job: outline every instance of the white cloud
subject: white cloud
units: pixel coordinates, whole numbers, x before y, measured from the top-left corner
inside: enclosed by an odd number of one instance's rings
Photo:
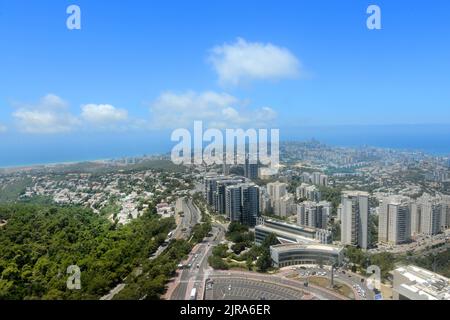
[[[224,44],[213,48],[208,59],[212,64],[219,77],[220,84],[227,84],[236,85],[253,80],[276,80],[284,78],[293,78],[299,75],[301,66],[299,61],[288,49],[268,43],[253,43],[249,42],[239,37],[236,42],[232,44]]]
[[[81,116],[84,120],[94,125],[106,126],[113,125],[119,122],[124,122],[128,120],[128,111],[124,109],[118,109],[111,105],[105,104],[88,104],[81,107],[82,111]]]
[[[203,121],[206,126],[219,128],[236,127],[258,127],[265,126],[276,118],[276,112],[269,108],[264,108],[252,110],[246,108],[246,103],[233,96],[226,93],[219,93],[210,91],[199,93],[189,91],[185,93],[179,94],[171,92],[165,92],[151,105],[152,121],[152,127],[156,129],[165,128],[170,128],[191,127],[194,121],[199,120]]]
[[[1,124],[0,125],[0,133],[3,133],[7,131],[7,127]]]
[[[52,94],[48,94],[40,100],[38,104],[32,105],[18,105],[18,110],[12,114],[17,121],[19,130],[28,133],[34,133],[47,134],[68,132],[74,129],[79,124],[79,120],[69,112],[68,105],[64,100],[57,96]]]

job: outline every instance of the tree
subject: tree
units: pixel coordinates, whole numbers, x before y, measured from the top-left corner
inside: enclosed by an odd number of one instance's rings
[[[270,252],[267,250],[265,250],[261,256],[258,259],[256,263],[257,268],[259,272],[266,272],[272,265],[272,258],[271,260]]]
[[[266,248],[270,248],[270,246],[274,245],[279,244],[279,242],[275,234],[273,233],[271,233],[265,238],[262,244],[262,247]]]
[[[222,258],[218,256],[213,255],[208,258],[208,261],[211,267],[218,270],[226,270],[228,269],[228,265],[227,264]]]

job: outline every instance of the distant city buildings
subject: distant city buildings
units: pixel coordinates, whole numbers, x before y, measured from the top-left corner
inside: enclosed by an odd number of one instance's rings
[[[322,173],[318,172],[311,173],[305,172],[303,172],[300,177],[302,182],[309,184],[313,184],[319,186],[328,186],[328,176]]]
[[[447,278],[417,266],[410,265],[408,266],[403,266],[396,268],[393,272],[393,300],[450,300],[450,280]]]
[[[367,249],[369,245],[369,233],[368,229],[369,209],[369,205],[368,201],[369,195],[367,192],[355,191],[344,191],[342,197],[341,226],[341,241],[343,245],[348,245],[357,246],[363,249]]]

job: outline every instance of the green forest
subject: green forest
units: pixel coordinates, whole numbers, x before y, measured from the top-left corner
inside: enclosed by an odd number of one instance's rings
[[[125,226],[113,224],[105,218],[94,214],[91,210],[79,207],[59,207],[31,204],[9,204],[0,206],[0,221],[4,221],[0,228],[0,298],[9,300],[36,299],[52,300],[57,299],[97,299],[121,282],[134,270],[148,260],[149,256],[164,242],[168,232],[175,227],[174,219],[160,219],[154,212],[149,212]],[[67,268],[72,265],[77,265],[81,271],[81,290],[67,290]],[[160,277],[159,291],[163,290],[167,279]],[[180,254],[171,253],[175,257],[187,251],[186,244],[181,244],[182,249]],[[158,269],[157,260],[150,266]]]

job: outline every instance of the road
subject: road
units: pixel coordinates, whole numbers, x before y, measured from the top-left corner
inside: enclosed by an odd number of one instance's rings
[[[193,204],[191,199],[182,198],[182,209],[183,215],[174,232],[173,238],[178,239],[183,239],[187,240],[190,237],[192,229],[195,225],[201,221],[201,214],[197,208]]]
[[[191,231],[195,224],[199,223],[201,220],[201,215],[197,208],[193,204],[191,199],[182,198],[182,209],[184,214],[173,233],[172,237],[168,237],[166,240],[166,244],[161,245],[149,258],[151,260],[155,259],[164,252],[167,247],[167,242],[173,239],[187,239],[191,236]],[[120,283],[114,288],[106,295],[100,298],[100,300],[112,300],[116,294],[117,294],[127,285],[124,283]]]
[[[198,295],[196,299],[203,299],[202,294],[204,290],[204,285],[205,281],[209,276],[212,270],[209,266],[208,259],[212,252],[213,247],[225,239],[226,228],[224,225],[217,223],[213,223],[210,237],[204,239],[204,241],[195,247],[190,254],[188,259],[185,263],[185,267],[181,272],[181,274],[177,280],[178,284],[169,298],[172,300],[189,300],[190,293],[193,288],[197,288]]]
[[[367,287],[367,282],[365,278],[356,274],[339,269],[334,271],[334,279],[335,283],[341,283],[346,285],[352,289],[354,296],[356,300],[373,300],[374,296],[373,292]],[[322,268],[316,267],[308,268],[304,268],[296,267],[292,273],[296,273],[304,280],[310,277],[320,277],[328,279],[331,281],[331,272],[330,268]],[[364,295],[358,292],[357,285],[362,289],[361,293],[364,293]]]

